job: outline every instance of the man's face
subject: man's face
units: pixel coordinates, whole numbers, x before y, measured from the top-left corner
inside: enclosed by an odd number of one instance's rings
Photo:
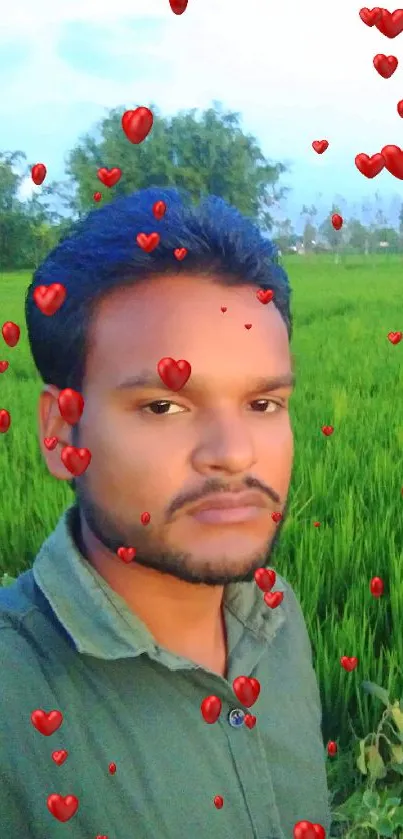
[[[293,441],[288,410],[291,385],[271,390],[264,380],[292,375],[287,328],[273,303],[264,306],[256,298],[256,288],[246,286],[229,288],[202,277],[171,277],[158,278],[114,292],[98,305],[92,322],[83,393],[85,404],[77,445],[90,449],[93,458],[87,472],[77,482],[78,501],[89,528],[104,544],[115,552],[120,545],[137,549],[135,561],[183,580],[211,585],[251,579],[255,569],[265,563],[278,526],[270,515],[285,508],[292,467]],[[191,507],[213,492],[249,491],[252,487],[264,505],[239,521],[212,521],[210,517],[193,515]],[[159,360],[166,357],[188,360],[192,370],[189,380],[180,392],[168,391],[156,372]],[[148,373],[154,381],[140,386],[130,386],[130,380]],[[152,520],[146,527],[139,522],[142,512],[149,512]]]

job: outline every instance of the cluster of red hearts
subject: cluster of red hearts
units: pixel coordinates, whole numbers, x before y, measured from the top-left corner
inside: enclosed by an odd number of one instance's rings
[[[63,796],[57,793],[53,793],[47,797],[47,807],[52,816],[60,822],[65,823],[71,820],[79,809],[79,799],[74,795]],[[54,710],[47,712],[42,709],[35,709],[31,715],[31,723],[41,735],[48,737],[54,734],[61,726],[63,722],[63,713],[59,710]],[[260,684],[257,679],[241,676],[234,679],[233,686],[234,693],[237,698],[246,708],[250,708],[258,699],[260,692]],[[326,832],[320,824],[315,824],[303,819],[295,825],[293,831],[293,839],[326,839]],[[208,696],[201,702],[201,712],[205,722],[212,724],[216,722],[220,716],[222,705],[221,700],[216,696]],[[70,755],[66,749],[52,751],[52,759],[58,767],[63,765]],[[243,722],[251,730],[256,723],[256,717],[251,714],[245,714]],[[225,801],[221,795],[216,795],[213,800],[214,806],[218,809],[222,809]],[[109,764],[108,770],[110,775],[115,775],[117,768],[113,762]],[[98,834],[96,839],[109,839],[104,835]]]
[[[79,801],[75,795],[69,795],[65,797],[58,794],[50,794],[47,799],[47,806],[51,814],[60,822],[67,822],[74,816],[79,807]],[[56,732],[62,724],[63,720],[63,714],[58,710],[53,710],[48,713],[41,709],[37,709],[31,713],[31,722],[38,732],[44,736],[50,736]],[[52,751],[52,759],[57,766],[62,766],[68,758],[68,751],[64,749]],[[109,773],[113,776],[116,772],[116,764],[112,762],[109,765]],[[108,839],[106,836],[98,834],[97,839]]]
[[[358,154],[355,158],[355,164],[360,173],[371,179],[375,177],[385,168],[396,178],[403,180],[403,150],[395,145],[385,145],[380,153],[376,153],[371,156],[364,153]],[[403,9],[399,9],[392,12],[380,7],[376,7],[372,9],[362,8],[359,12],[360,19],[369,27],[376,27],[380,33],[389,38],[394,38],[403,32]],[[380,53],[374,57],[373,64],[379,75],[386,79],[390,78],[398,67],[398,59],[394,56],[388,56]],[[329,142],[325,140],[314,140],[311,145],[317,154],[323,154],[329,146]],[[337,230],[341,229],[344,219],[338,214],[334,214],[331,219],[333,227]],[[403,118],[403,99],[397,103],[397,109],[399,116]]]
[[[403,151],[396,145],[385,145],[379,154],[375,154],[371,157],[364,155],[358,155],[355,160],[357,168],[367,177],[372,178],[378,175],[384,167],[396,178],[403,179]],[[380,7],[376,7],[371,10],[367,8],[362,8],[359,13],[361,20],[369,27],[376,27],[380,33],[391,39],[396,37],[403,32],[403,9],[399,9],[392,12]],[[375,56],[373,60],[374,67],[381,76],[386,79],[390,78],[398,67],[398,59],[394,56],[390,56],[380,53]],[[403,99],[397,105],[398,116],[403,117]]]

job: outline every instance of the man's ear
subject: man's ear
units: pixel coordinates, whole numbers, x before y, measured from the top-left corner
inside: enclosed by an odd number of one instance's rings
[[[72,476],[63,463],[61,459],[61,452],[64,446],[75,445],[72,441],[73,433],[73,427],[70,425],[61,417],[58,404],[58,398],[60,393],[59,389],[52,385],[46,385],[39,396],[38,413],[39,437],[41,451],[49,471],[52,475],[60,480],[72,481]],[[57,438],[57,445],[52,449],[48,449],[44,442],[45,438]]]

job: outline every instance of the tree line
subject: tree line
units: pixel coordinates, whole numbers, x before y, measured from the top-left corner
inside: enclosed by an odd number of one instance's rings
[[[362,205],[362,213],[372,215],[372,219],[365,224],[354,214],[350,215],[340,231],[334,229],[331,219],[333,214],[338,213],[343,216],[342,205],[334,202],[329,212],[321,222],[318,221],[318,210],[314,205],[302,207],[301,214],[304,220],[303,235],[297,235],[289,218],[277,223],[275,239],[281,250],[288,251],[303,247],[304,252],[315,252],[328,250],[337,254],[349,252],[367,254],[376,252],[403,253],[403,203],[401,203],[396,227],[390,224],[383,210],[379,193],[375,193],[373,206],[367,203]],[[342,204],[347,203],[342,199]]]
[[[129,143],[122,130],[121,120],[125,107],[114,109],[67,154],[64,181],[51,181],[48,176],[42,185],[26,200],[21,199],[20,187],[35,163],[47,161],[28,161],[23,150],[0,151],[0,270],[35,269],[58,241],[68,234],[74,222],[93,208],[134,191],[151,186],[174,187],[187,191],[195,202],[208,193],[222,197],[259,225],[263,232],[276,240],[281,250],[291,250],[301,241],[307,251],[317,249],[325,241],[331,249],[350,246],[363,251],[373,250],[377,241],[387,241],[393,250],[403,250],[403,208],[400,215],[400,227],[397,231],[386,224],[367,228],[357,219],[350,219],[341,231],[334,231],[330,220],[332,212],[340,212],[336,206],[318,226],[316,208],[303,206],[301,214],[304,220],[304,234],[298,238],[289,219],[275,222],[273,215],[291,189],[279,183],[288,169],[283,163],[270,161],[263,154],[255,138],[241,130],[240,114],[223,111],[221,104],[215,102],[198,117],[197,110],[183,111],[172,117],[163,117],[153,104],[148,105],[154,116],[153,128],[146,140],[137,146]],[[96,172],[103,167],[121,169],[123,175],[113,188],[103,187]],[[96,203],[94,195],[101,192],[101,203]]]

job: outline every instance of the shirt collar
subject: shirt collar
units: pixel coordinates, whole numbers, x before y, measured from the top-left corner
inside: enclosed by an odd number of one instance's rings
[[[73,536],[73,527],[78,508],[73,505],[61,517],[55,529],[41,547],[33,566],[33,575],[36,583],[50,604],[56,616],[73,641],[78,652],[107,660],[139,656],[143,653],[160,658],[160,649],[146,626],[129,608],[124,600],[116,594],[79,551]],[[229,652],[238,642],[246,628],[262,639],[270,639],[284,622],[285,612],[283,603],[273,610],[264,603],[263,594],[254,581],[250,583],[235,583],[226,587],[224,599],[224,611],[231,620],[231,626],[227,628]],[[275,589],[285,593],[287,585],[277,574]]]

